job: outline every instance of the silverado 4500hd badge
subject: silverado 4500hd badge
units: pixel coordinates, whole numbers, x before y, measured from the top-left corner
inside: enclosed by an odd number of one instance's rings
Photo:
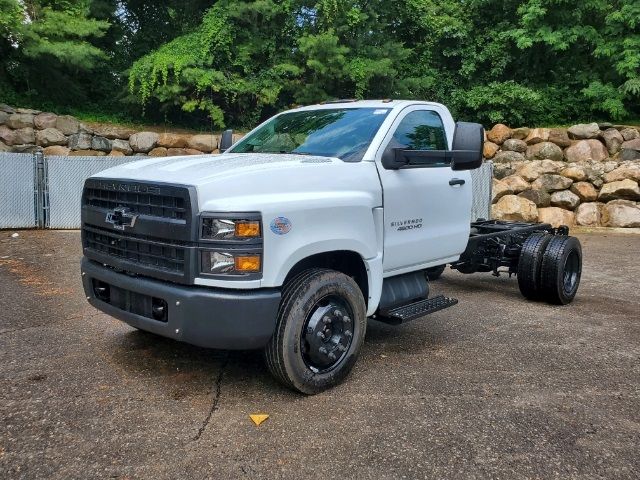
[[[401,231],[417,229],[422,228],[423,218],[417,218],[415,219],[410,219],[399,221],[395,221],[391,222],[391,227],[396,229],[397,231]]]

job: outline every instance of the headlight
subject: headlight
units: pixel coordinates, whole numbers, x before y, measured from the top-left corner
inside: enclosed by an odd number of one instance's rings
[[[261,236],[261,227],[259,218],[220,218],[203,216],[201,224],[201,239],[206,240],[242,240],[259,239]],[[257,216],[252,213],[251,217]]]
[[[214,275],[219,274],[242,275],[261,272],[261,255],[256,253],[237,252],[201,251],[201,273]]]

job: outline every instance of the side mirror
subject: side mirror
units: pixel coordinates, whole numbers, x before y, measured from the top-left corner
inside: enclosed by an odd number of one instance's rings
[[[397,170],[407,165],[409,160],[403,155],[403,147],[396,147],[390,143],[383,153],[381,158],[381,162],[384,168],[388,170]]]
[[[223,153],[230,148],[233,144],[233,131],[232,129],[228,129],[223,132],[221,138],[219,148],[220,153]]]
[[[452,170],[469,170],[478,168],[482,165],[483,159],[484,127],[480,124],[467,122],[457,122],[454,134],[452,149],[453,155],[451,165]]]

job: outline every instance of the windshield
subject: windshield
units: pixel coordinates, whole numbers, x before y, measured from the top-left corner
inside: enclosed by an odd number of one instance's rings
[[[377,131],[391,109],[381,108],[349,108],[347,109],[322,109],[284,113],[272,119],[254,132],[241,140],[231,151],[235,153],[285,153],[334,157],[347,161],[360,161]]]

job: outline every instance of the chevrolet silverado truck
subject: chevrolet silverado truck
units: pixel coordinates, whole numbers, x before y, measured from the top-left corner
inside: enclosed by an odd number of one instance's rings
[[[485,272],[516,274],[519,287],[525,298],[565,305],[574,299],[580,280],[582,260],[580,241],[568,235],[567,226],[471,219],[472,191],[470,170],[481,167],[484,130],[480,124],[455,122],[447,108],[435,102],[383,101],[339,101],[293,109],[272,117],[231,146],[231,132],[226,130],[219,145],[223,154],[144,159],[106,170],[86,180],[82,200],[82,278],[87,300],[98,309],[139,329],[202,347],[222,349],[263,349],[268,368],[280,382],[307,395],[320,392],[341,382],[352,369],[365,338],[368,318],[397,325],[456,304],[456,298],[429,295],[429,281],[438,277],[446,266],[465,274]]]

